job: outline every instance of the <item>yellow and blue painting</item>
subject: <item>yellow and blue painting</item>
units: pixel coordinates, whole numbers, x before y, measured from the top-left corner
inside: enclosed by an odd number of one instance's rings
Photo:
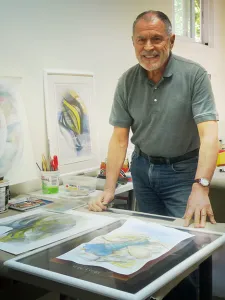
[[[71,261],[81,264],[102,267],[123,275],[129,275],[137,271],[150,261],[159,257],[166,253],[180,242],[185,239],[192,237],[190,234],[156,224],[142,221],[130,218],[119,228],[114,230],[107,234],[95,238],[90,242],[82,244],[74,249],[58,257],[60,259]]]
[[[76,217],[72,215],[58,214],[56,213],[44,212],[40,214],[40,213],[30,215],[26,217],[11,221],[5,222],[0,224],[0,227],[4,226],[12,228],[11,230],[0,236],[0,242],[5,243],[26,243],[28,244],[34,241],[40,240],[56,234],[60,233],[69,229],[72,227],[76,226]]]
[[[7,217],[8,221],[3,220],[0,224],[0,233],[2,228],[8,228],[8,231],[0,235],[0,249],[13,254],[18,254],[40,247],[59,240],[69,235],[78,229],[77,224],[80,219],[78,216],[67,214],[44,211],[39,211],[35,212],[29,213],[31,212],[24,213],[11,219]]]
[[[115,220],[109,217],[93,215],[86,213],[71,210],[71,206],[66,208],[70,211],[62,212],[63,211],[57,212],[58,209],[51,206],[49,212],[46,205],[46,208],[33,209],[33,210],[0,220],[0,249],[13,254],[18,254],[38,248],[71,236],[93,228],[94,227],[103,226]]]
[[[91,140],[90,129],[89,114],[87,106],[85,102],[81,97],[79,93],[71,86],[57,86],[56,93],[58,98],[59,106],[58,111],[57,118],[59,129],[59,157],[62,164],[73,163],[73,162],[81,160],[85,158],[89,158],[91,154]]]

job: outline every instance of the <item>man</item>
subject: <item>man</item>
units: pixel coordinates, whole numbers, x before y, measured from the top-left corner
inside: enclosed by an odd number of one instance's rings
[[[119,80],[115,94],[110,118],[110,122],[114,129],[109,145],[107,164],[107,178],[104,191],[101,197],[89,204],[89,210],[100,211],[107,209],[105,204],[113,200],[117,178],[125,157],[128,144],[130,127],[133,133],[131,140],[136,147],[132,157],[131,171],[133,180],[135,194],[140,211],[150,213],[185,218],[184,226],[188,226],[193,216],[196,227],[204,227],[207,215],[212,223],[216,223],[214,217],[208,194],[210,181],[215,169],[218,150],[218,140],[217,117],[213,94],[207,72],[198,64],[189,60],[173,55],[171,51],[174,45],[175,36],[172,32],[171,22],[164,13],[157,11],[147,11],[138,16],[133,25],[133,43],[139,63],[125,72]]]

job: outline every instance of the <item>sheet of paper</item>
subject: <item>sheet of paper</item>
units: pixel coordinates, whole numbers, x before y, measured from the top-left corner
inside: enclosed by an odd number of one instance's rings
[[[188,233],[154,223],[147,223],[143,221],[132,218],[130,218],[119,228],[103,236],[99,236],[88,243],[80,245],[74,249],[58,257],[60,259],[71,261],[79,264],[103,267],[117,273],[128,275],[137,271],[148,262],[157,258],[166,253],[180,242],[193,236]]]
[[[4,226],[0,226],[0,235],[4,234],[4,233],[9,231],[13,229],[10,227]]]
[[[0,249],[13,254],[18,254],[38,248],[82,232],[96,228],[99,228],[108,224],[115,222],[115,219],[101,215],[101,216],[89,213],[85,213],[74,211],[71,213],[60,213],[49,211],[42,209],[36,209],[15,216],[4,218],[0,220],[0,232],[3,231],[0,235]],[[4,228],[10,228],[11,230],[4,232]]]
[[[6,179],[10,180],[11,185],[28,181],[39,178],[34,158],[26,112],[22,98],[22,78],[12,77],[0,77],[0,177],[4,176]]]
[[[72,200],[67,202],[63,201],[59,202],[59,201],[53,203],[46,206],[44,209],[50,211],[60,212],[64,212],[72,209],[76,209],[80,207],[85,206],[87,205],[85,201],[85,204],[84,201],[80,200],[74,201]]]

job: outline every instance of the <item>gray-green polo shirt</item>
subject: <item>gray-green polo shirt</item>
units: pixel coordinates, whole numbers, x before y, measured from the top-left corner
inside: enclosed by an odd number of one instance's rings
[[[164,73],[163,77],[160,82],[156,84],[147,78],[147,71],[138,64],[134,66],[124,73],[119,80],[115,93],[109,123],[114,126],[125,128],[131,127],[133,134],[130,141],[145,153],[152,156],[174,157],[182,155],[199,147],[200,145],[199,136],[197,128],[197,124],[209,120],[217,120],[217,114],[211,84],[206,70],[201,66],[194,62],[172,54]]]

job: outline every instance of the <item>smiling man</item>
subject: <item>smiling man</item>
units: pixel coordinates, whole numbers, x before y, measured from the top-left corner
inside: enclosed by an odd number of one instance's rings
[[[160,80],[164,71],[170,55],[170,52],[172,48],[174,43],[175,37],[172,33],[172,29],[170,24],[163,23],[163,20],[159,20],[157,16],[152,13],[144,13],[139,15],[134,23],[133,28],[133,43],[138,61],[143,68],[148,71],[149,78],[156,82]],[[162,19],[163,17],[162,13],[158,13],[158,16],[161,15]]]
[[[132,157],[131,171],[133,180],[135,194],[140,211],[148,213],[178,217],[184,217],[184,225],[188,226],[192,217],[196,227],[204,227],[207,215],[211,223],[215,223],[213,213],[208,194],[210,182],[215,169],[218,150],[218,139],[217,116],[211,84],[205,69],[197,63],[172,54],[175,39],[170,21],[164,13],[157,11],[148,11],[139,15],[134,22],[132,39],[137,59],[139,63],[124,73],[119,80],[115,93],[110,119],[110,124],[114,126],[114,130],[109,146],[107,164],[107,178],[104,192],[98,200],[89,203],[89,210],[100,211],[105,209],[104,204],[113,200],[117,178],[125,157],[128,144],[130,127],[133,133],[131,140],[136,147]]]

